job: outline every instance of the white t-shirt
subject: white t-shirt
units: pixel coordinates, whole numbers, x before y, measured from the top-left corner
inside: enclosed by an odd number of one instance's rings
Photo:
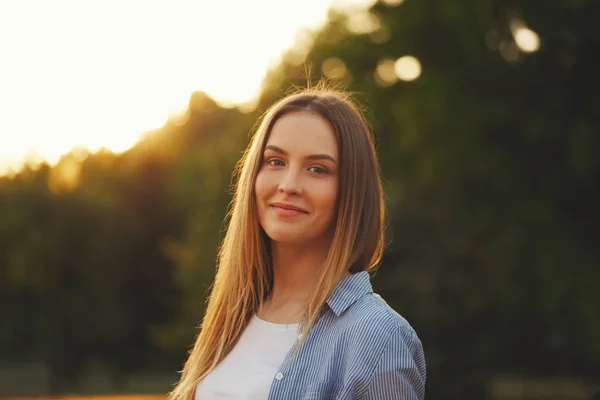
[[[195,400],[231,399],[240,400],[266,400],[273,380],[280,366],[298,338],[298,324],[277,324],[262,320],[255,315],[251,319],[239,340],[230,353],[198,384],[195,394]]]

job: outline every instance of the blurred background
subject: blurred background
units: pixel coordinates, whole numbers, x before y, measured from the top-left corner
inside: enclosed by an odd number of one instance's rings
[[[234,166],[248,142],[255,121],[268,106],[293,86],[304,87],[323,81],[356,92],[356,100],[366,108],[376,136],[389,212],[388,245],[383,264],[373,278],[374,289],[411,322],[424,344],[428,366],[427,399],[587,399],[600,390],[600,111],[600,3],[595,0],[549,0],[538,2],[506,0],[254,1],[0,1],[0,397],[164,395],[175,383],[202,315],[206,293],[213,277]]]

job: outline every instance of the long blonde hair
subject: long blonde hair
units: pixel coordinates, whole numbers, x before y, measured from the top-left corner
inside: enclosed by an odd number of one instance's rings
[[[228,214],[229,220],[227,231],[219,251],[216,275],[203,319],[194,346],[182,371],[181,379],[169,396],[170,400],[192,400],[197,385],[231,351],[253,315],[269,295],[273,280],[270,262],[270,240],[260,226],[256,210],[254,187],[269,133],[276,120],[286,113],[297,111],[313,112],[329,121],[336,135],[339,151],[339,184],[338,207],[333,240],[314,291],[304,308],[302,331],[307,334],[344,271],[354,273],[375,268],[379,264],[384,246],[384,205],[379,168],[372,135],[360,110],[349,99],[347,94],[325,90],[306,90],[284,98],[272,106],[265,114],[248,147],[236,168],[237,181]]]

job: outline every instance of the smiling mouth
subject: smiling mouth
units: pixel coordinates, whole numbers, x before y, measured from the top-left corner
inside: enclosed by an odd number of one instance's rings
[[[288,205],[274,203],[269,206],[281,217],[291,217],[304,215],[308,214],[308,212],[300,208]]]
[[[299,207],[288,204],[282,203],[273,203],[269,206],[276,208],[295,211],[303,213],[307,213],[309,212]]]

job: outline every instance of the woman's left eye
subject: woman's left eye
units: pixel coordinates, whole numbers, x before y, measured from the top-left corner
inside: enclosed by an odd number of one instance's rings
[[[314,166],[316,167],[310,167],[309,170],[317,174],[324,174],[328,172],[324,169],[325,168]]]

